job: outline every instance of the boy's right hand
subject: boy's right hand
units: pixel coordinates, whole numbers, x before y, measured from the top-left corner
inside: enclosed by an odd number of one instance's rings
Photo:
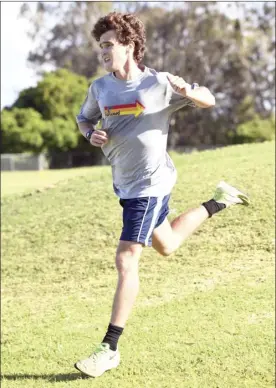
[[[102,147],[104,145],[108,142],[108,138],[106,132],[102,130],[95,130],[92,135],[90,139],[90,140],[91,145],[98,147]]]

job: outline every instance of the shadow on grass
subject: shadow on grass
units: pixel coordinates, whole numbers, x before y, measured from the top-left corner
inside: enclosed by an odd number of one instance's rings
[[[8,375],[4,374],[1,374],[1,380],[24,380],[26,379],[37,380],[41,379],[46,380],[49,382],[70,381],[81,379],[86,379],[90,377],[83,375],[80,373],[69,373],[67,374],[56,374],[58,375],[52,374],[47,375],[45,374],[40,375],[24,374],[12,374]]]

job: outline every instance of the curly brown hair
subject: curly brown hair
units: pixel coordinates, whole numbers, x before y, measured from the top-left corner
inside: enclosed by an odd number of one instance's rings
[[[116,32],[116,36],[119,42],[124,45],[128,45],[133,42],[135,46],[134,49],[134,58],[137,63],[140,63],[144,56],[145,50],[145,45],[146,39],[144,23],[133,14],[125,14],[113,12],[99,19],[95,25],[91,35],[99,42],[101,35],[108,31],[113,30]]]

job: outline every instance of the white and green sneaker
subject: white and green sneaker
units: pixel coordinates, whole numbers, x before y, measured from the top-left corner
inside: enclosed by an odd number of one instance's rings
[[[109,344],[105,343],[101,343],[96,349],[93,354],[86,359],[78,361],[74,366],[81,372],[88,376],[93,377],[98,377],[102,375],[106,371],[115,368],[119,365],[120,361],[120,355],[118,347],[116,351],[112,351]]]
[[[225,204],[226,207],[228,207],[235,204],[241,204],[247,206],[249,206],[250,202],[249,197],[245,194],[241,192],[234,187],[230,185],[223,181],[222,181],[217,185],[214,196],[213,198],[216,202]]]

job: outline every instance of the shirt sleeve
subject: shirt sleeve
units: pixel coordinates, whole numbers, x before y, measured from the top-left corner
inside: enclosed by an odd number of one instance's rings
[[[76,117],[76,119],[77,123],[86,122],[90,123],[95,126],[102,117],[102,114],[99,107],[98,102],[95,96],[96,94],[95,88],[95,84],[92,84],[89,88],[86,98],[80,110],[80,112]]]

